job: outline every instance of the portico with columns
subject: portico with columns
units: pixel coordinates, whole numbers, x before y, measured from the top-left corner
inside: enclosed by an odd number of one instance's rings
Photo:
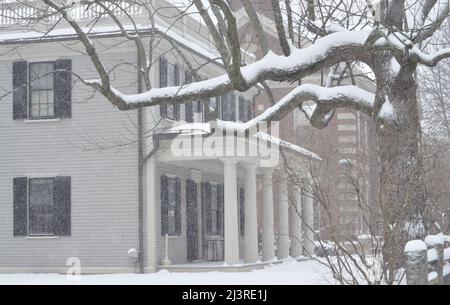
[[[166,134],[157,140],[159,144],[155,157],[157,170],[152,172],[156,180],[165,175],[179,181],[181,194],[176,196],[156,194],[154,200],[163,206],[163,198],[178,198],[180,211],[173,214],[179,215],[178,234],[174,236],[162,232],[163,225],[153,226],[161,229],[156,231],[155,248],[160,250],[155,261],[158,267],[176,271],[188,271],[225,268],[231,271],[255,268],[291,257],[297,258],[314,251],[313,236],[313,202],[310,196],[289,183],[280,155],[265,157],[247,153],[263,145],[270,144],[271,149],[282,150],[300,160],[321,160],[318,156],[290,143],[286,143],[276,138],[265,135],[261,137],[256,136],[241,139],[235,135],[235,145],[239,146],[239,141],[243,142],[246,153],[240,154],[239,148],[230,154],[195,153],[197,146],[216,140],[215,149],[223,145],[224,151],[230,147],[230,142],[222,141],[216,130],[206,126],[202,126],[194,131],[201,139],[192,136],[194,132],[190,127],[180,132]],[[185,148],[183,139],[191,139],[191,153],[179,153]],[[153,220],[160,223],[165,217],[154,212]],[[160,263],[163,257],[170,259],[170,265]],[[198,245],[197,250],[192,252],[192,240]],[[195,212],[191,213],[192,201],[197,208]],[[159,213],[166,213],[168,208],[160,208]],[[191,223],[195,217],[196,225]],[[302,162],[298,162],[298,166],[302,166]],[[169,228],[171,224],[169,215]]]

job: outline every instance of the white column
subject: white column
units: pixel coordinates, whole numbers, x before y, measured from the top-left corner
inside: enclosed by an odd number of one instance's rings
[[[272,168],[264,168],[263,171],[263,216],[262,223],[263,227],[262,238],[262,255],[263,261],[271,261],[274,257],[274,235],[273,228],[274,224],[273,209],[273,196],[272,173]]]
[[[225,241],[224,248],[225,264],[231,265],[239,263],[239,237],[238,226],[237,181],[236,167],[237,161],[233,160],[222,160],[224,164],[224,237]]]
[[[314,220],[313,201],[312,197],[309,193],[302,191],[303,218],[304,222],[303,230],[304,232],[304,255],[314,255],[314,234],[313,230],[314,226]]]
[[[285,176],[280,179],[278,199],[279,197],[278,208],[278,217],[277,221],[278,233],[277,256],[278,259],[282,259],[289,256],[289,217],[288,206],[289,208],[288,199],[288,191],[287,180]]]
[[[300,189],[298,185],[293,185],[292,188],[293,195],[292,193],[293,200],[290,206],[290,225],[291,233],[290,231],[291,245],[291,256],[295,258],[301,256],[303,251],[302,246],[302,197]]]
[[[258,246],[257,223],[257,201],[256,178],[256,165],[251,164],[245,166],[245,179],[244,183],[245,193],[245,205],[244,218],[245,240],[245,263],[255,263],[258,259]]]

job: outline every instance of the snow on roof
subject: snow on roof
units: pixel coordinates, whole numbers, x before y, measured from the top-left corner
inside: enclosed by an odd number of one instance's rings
[[[318,160],[320,161],[321,159],[318,155],[306,149],[294,144],[289,142],[273,136],[263,132],[257,132],[256,136],[261,139],[272,143],[280,147],[281,148],[285,148],[293,151],[313,159]]]
[[[178,33],[174,27],[168,24],[159,18],[155,17],[155,27],[168,36],[174,40],[188,47],[193,50],[199,51],[203,55],[208,58],[223,64],[221,57],[217,50],[208,46],[194,38],[189,35],[186,35],[186,33]]]
[[[187,124],[186,124],[175,126],[163,131],[163,133],[170,133],[189,134],[191,135],[196,134],[210,134],[211,132],[211,127],[209,123],[189,123]]]
[[[172,127],[162,132],[170,135],[171,134],[195,135],[206,134],[210,134],[214,126],[220,130],[242,130],[244,123],[233,122],[229,121],[216,120],[213,124],[209,123],[192,123],[184,124]],[[256,133],[256,137],[264,141],[272,143],[282,148],[288,149],[292,151],[310,158],[317,160],[321,160],[320,156],[306,149],[294,144],[289,142],[260,131]]]
[[[179,34],[174,28],[169,28],[161,23],[159,24],[155,24],[154,28],[148,25],[143,25],[137,24],[136,27],[139,31],[158,31],[162,34],[174,40],[188,48],[195,51],[206,58],[210,59],[222,64],[220,57],[215,49],[209,47],[187,34]],[[77,36],[74,29],[70,27],[56,29],[46,32],[42,31],[23,31],[9,32],[0,34],[0,44],[9,44],[49,40],[56,39],[71,39]],[[118,34],[122,34],[120,28],[116,25],[99,25],[92,28],[88,27],[82,27],[83,31],[91,35],[102,36]],[[135,29],[132,25],[124,25],[125,30],[132,31]]]
[[[169,25],[156,15],[154,18],[155,27],[145,24],[124,24],[123,28],[128,31],[132,31],[136,29],[142,31],[157,30],[183,45],[218,63],[223,64],[218,51],[214,48],[185,33],[180,33],[173,25]],[[62,38],[71,38],[77,35],[75,31],[72,27],[68,26],[67,27],[58,29],[53,29],[50,31],[30,31],[28,30],[4,33],[0,34],[0,43],[12,43],[39,40]],[[120,34],[122,30],[115,24],[110,25],[97,25],[93,27],[84,27],[83,30],[87,33],[94,35],[109,34]],[[242,53],[251,58],[256,60],[256,56],[252,53],[241,48]],[[198,22],[199,19],[193,18],[191,13],[190,17]]]

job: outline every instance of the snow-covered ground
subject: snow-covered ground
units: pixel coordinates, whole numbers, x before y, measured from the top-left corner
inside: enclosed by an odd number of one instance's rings
[[[101,284],[120,285],[125,284],[129,285],[138,284],[169,285],[180,285],[184,284],[195,285],[232,285],[258,285],[271,284],[275,285],[322,284],[335,284],[327,268],[315,261],[310,260],[297,262],[292,260],[281,264],[268,266],[263,269],[249,272],[216,272],[194,273],[172,273],[164,270],[151,274],[123,274],[101,275],[82,275],[79,281],[69,280],[65,275],[51,274],[0,274],[0,284],[63,284]]]

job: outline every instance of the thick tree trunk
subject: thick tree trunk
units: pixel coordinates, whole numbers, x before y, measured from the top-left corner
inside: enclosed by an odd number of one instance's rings
[[[397,121],[393,123],[386,123],[377,125],[377,131],[379,150],[380,205],[383,219],[383,235],[385,243],[383,249],[383,256],[386,264],[385,269],[386,280],[392,284],[396,268],[401,266],[403,259],[403,247],[407,239],[414,238],[421,235],[420,225],[417,221],[423,215],[426,197],[425,193],[424,174],[420,145],[421,129],[418,102],[416,93],[417,85],[414,75],[415,66],[407,66],[402,68],[400,72],[388,85],[387,95],[393,106]]]

